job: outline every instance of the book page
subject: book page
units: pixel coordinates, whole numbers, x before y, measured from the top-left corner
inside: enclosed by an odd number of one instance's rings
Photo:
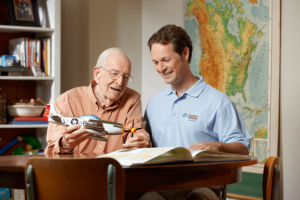
[[[204,151],[206,150],[190,150],[190,151],[192,155],[192,157],[194,157],[199,153]]]
[[[190,160],[191,162],[192,158],[190,153],[187,149],[179,147],[180,148],[169,147],[171,148],[149,148],[129,149],[125,149],[110,153],[99,157],[103,158],[104,157],[110,157],[115,159],[118,160],[121,165],[130,166],[130,165],[151,164],[162,163],[174,161],[179,160],[185,161]]]
[[[140,148],[136,149],[124,149],[114,152],[102,156],[98,156],[102,158],[105,157],[109,157],[113,158],[117,160],[122,164],[120,165],[131,165],[135,163],[136,164],[141,164],[146,162],[172,149],[173,148]]]
[[[222,152],[203,150],[190,150],[195,162],[202,162],[209,161],[207,162],[218,161],[236,161],[245,160],[249,160],[250,158],[248,155],[232,154]]]

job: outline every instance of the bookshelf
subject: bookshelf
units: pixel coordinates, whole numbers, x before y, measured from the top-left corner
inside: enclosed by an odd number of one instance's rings
[[[0,124],[0,128],[47,128],[48,125],[43,124],[39,124],[33,125],[32,124],[26,125],[22,125],[6,124]]]
[[[0,1],[0,55],[8,54],[8,44],[10,39],[24,37],[34,38],[51,36],[51,53],[52,73],[50,77],[18,76],[0,76],[0,94],[6,94],[6,100],[9,101],[15,99],[21,99],[40,98],[46,102],[53,103],[60,94],[61,74],[60,75],[61,67],[61,27],[61,0],[38,0],[39,10],[39,15],[41,23],[41,27],[15,26],[9,25],[5,25],[5,22],[8,16],[8,11],[6,8],[6,1]],[[24,125],[0,124],[0,149],[18,136],[24,134],[37,136],[40,141],[43,149],[45,148],[46,142],[45,140],[46,136],[47,125],[40,124],[34,125]]]

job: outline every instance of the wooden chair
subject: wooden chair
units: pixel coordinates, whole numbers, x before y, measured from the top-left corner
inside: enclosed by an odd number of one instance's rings
[[[263,199],[266,200],[276,200],[278,199],[279,187],[279,166],[280,158],[278,157],[269,157],[266,162],[264,166],[263,179]]]
[[[266,162],[264,166],[263,177],[263,189],[262,187],[263,193],[263,200],[276,200],[278,199],[279,187],[279,168],[280,158],[278,157],[269,157]],[[253,198],[247,196],[232,194],[227,194],[228,199],[229,198],[240,199],[248,199]],[[222,192],[222,200],[226,199],[226,188],[225,190],[225,195],[224,197]]]
[[[125,179],[123,170],[121,166],[116,160],[109,158],[80,158],[76,159],[50,158],[30,158],[26,165],[26,171],[25,178],[29,200],[46,200],[61,199],[65,200],[70,199],[74,200],[91,199],[115,199],[119,200],[124,199],[125,189]]]

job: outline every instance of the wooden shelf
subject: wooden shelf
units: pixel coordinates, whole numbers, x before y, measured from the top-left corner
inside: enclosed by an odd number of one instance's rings
[[[0,32],[9,32],[13,33],[22,32],[26,32],[43,33],[52,33],[56,30],[55,29],[49,28],[33,27],[23,26],[18,26],[4,25],[0,25]]]
[[[21,124],[0,124],[0,128],[46,128],[49,126],[46,124],[27,124],[29,125],[25,124],[27,125]]]
[[[52,77],[42,77],[26,76],[0,76],[0,80],[53,80],[56,78]]]

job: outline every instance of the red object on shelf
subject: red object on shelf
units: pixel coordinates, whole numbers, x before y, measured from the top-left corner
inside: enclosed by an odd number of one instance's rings
[[[16,117],[15,116],[14,121],[44,121],[46,120],[42,117]]]
[[[45,121],[48,121],[50,110],[50,108],[51,104],[47,104],[46,107],[45,111],[44,112],[43,117]]]

